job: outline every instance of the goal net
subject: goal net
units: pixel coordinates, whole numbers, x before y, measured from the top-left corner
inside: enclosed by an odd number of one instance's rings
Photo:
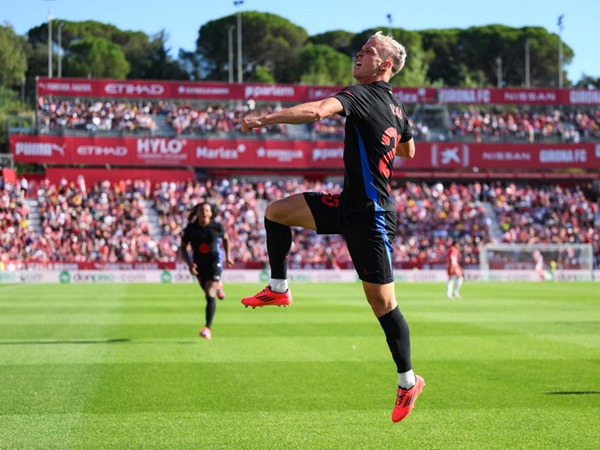
[[[486,244],[480,248],[480,265],[483,280],[490,281],[591,281],[593,277],[593,250],[591,244]]]

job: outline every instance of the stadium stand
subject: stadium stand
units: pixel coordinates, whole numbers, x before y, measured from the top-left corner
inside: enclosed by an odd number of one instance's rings
[[[181,135],[212,136],[226,137],[239,132],[241,119],[251,112],[262,115],[285,108],[285,105],[268,103],[254,104],[197,103],[165,101],[125,102],[113,100],[104,101],[43,98],[39,106],[39,133],[74,132],[102,133],[109,134],[116,132],[145,133],[161,136]],[[442,109],[438,108],[436,114],[424,114],[421,108],[413,108],[416,116],[408,116],[415,134],[415,139],[429,141],[444,140],[483,142],[565,142],[600,141],[600,108],[572,109],[540,108],[532,111],[530,107],[517,105],[507,110],[501,110],[493,106],[457,109],[446,107]],[[302,128],[299,136],[305,139],[342,139],[345,119],[341,116],[334,116]],[[266,134],[269,138],[286,137],[290,134],[289,126],[274,125],[257,131],[263,138]]]
[[[35,165],[42,170],[1,186],[0,221],[3,230],[0,260],[27,263],[54,261],[143,262],[175,262],[188,207],[205,199],[214,205],[233,243],[232,253],[238,267],[257,268],[267,264],[263,215],[267,202],[298,192],[310,190],[339,193],[342,173],[339,158],[345,118],[337,116],[305,126],[276,126],[245,135],[239,131],[240,120],[249,113],[263,114],[289,106],[298,101],[336,93],[332,87],[230,85],[165,82],[93,80],[41,80],[36,127],[29,135],[18,131],[10,143],[15,160]],[[404,101],[420,152],[408,168],[400,161],[391,191],[398,204],[398,234],[394,246],[395,268],[444,268],[445,243],[450,236],[462,243],[465,267],[478,267],[478,246],[489,242],[520,243],[592,243],[597,267],[600,256],[600,225],[598,167],[600,156],[600,112],[594,93],[550,90],[428,89],[411,88],[394,92]],[[345,244],[339,236],[323,236],[298,228],[289,261],[292,268],[348,268],[351,263]],[[122,95],[101,95],[116,90]]]
[[[56,185],[43,179],[35,189],[41,220],[41,232],[37,234],[28,223],[29,211],[25,201],[25,194],[18,185],[4,185],[1,192],[0,222],[5,232],[2,238],[2,256],[4,260],[20,260],[26,262],[71,261],[128,262],[175,261],[188,207],[206,199],[216,207],[233,243],[233,256],[241,268],[267,264],[264,232],[262,221],[265,203],[292,193],[311,190],[339,193],[341,186],[337,183],[294,179],[253,182],[242,179],[208,179],[200,181],[151,183],[146,180],[123,180],[116,183],[105,181],[86,187],[83,178],[77,182],[62,181]],[[395,265],[399,268],[443,268],[446,241],[451,236],[460,242],[465,256],[464,265],[469,268],[478,266],[478,246],[491,241],[491,230],[495,222],[502,231],[502,243],[593,243],[596,268],[600,254],[600,240],[595,226],[598,214],[598,192],[591,185],[586,187],[545,184],[486,183],[396,182],[391,191],[398,204],[398,235],[394,244]],[[309,230],[298,229],[290,258],[290,268],[349,268],[350,260],[345,244],[339,236],[321,236]],[[142,204],[144,200],[150,200],[157,214],[161,232],[158,240],[151,236],[149,224]],[[491,205],[496,217],[489,217],[485,203]]]

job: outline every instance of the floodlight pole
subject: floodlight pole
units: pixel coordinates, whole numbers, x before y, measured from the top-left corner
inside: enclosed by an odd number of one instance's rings
[[[51,2],[55,0],[42,0],[48,2],[48,77],[52,79],[52,17]]]
[[[502,59],[501,57],[497,57],[496,59],[497,71],[497,88],[502,88],[502,83],[503,85],[502,78]]]
[[[564,14],[563,14],[558,17],[558,25],[559,31],[558,35],[559,39],[558,56],[558,87],[563,89],[563,53],[562,36],[562,32],[564,28],[563,24],[563,20]]]
[[[526,89],[531,87],[530,68],[530,41],[528,37],[525,42],[525,85]]]
[[[237,15],[237,47],[238,51],[237,55],[238,75],[238,83],[242,83],[243,79],[242,62],[242,23],[241,10],[238,10]],[[244,1],[242,0],[234,0],[234,6],[239,6],[243,5]]]
[[[233,83],[233,29],[236,28],[232,25],[231,24],[228,28],[228,61],[229,83]]]
[[[64,25],[64,22],[61,22],[58,26],[58,61],[57,74],[58,78],[62,78],[62,55],[63,51],[62,46],[62,29]]]

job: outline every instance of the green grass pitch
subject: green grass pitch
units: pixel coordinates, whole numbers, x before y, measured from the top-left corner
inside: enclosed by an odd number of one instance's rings
[[[211,342],[197,337],[204,320],[204,300],[197,285],[0,285],[0,449],[508,449],[598,449],[600,445],[600,283],[464,284],[461,301],[446,301],[444,284],[396,284],[398,302],[411,327],[414,370],[425,378],[426,386],[411,416],[396,425],[389,420],[394,401],[396,374],[382,331],[364,299],[360,284],[298,284],[293,285],[294,303],[290,308],[245,309],[238,300],[261,289],[262,285],[226,284],[227,299],[218,303]]]

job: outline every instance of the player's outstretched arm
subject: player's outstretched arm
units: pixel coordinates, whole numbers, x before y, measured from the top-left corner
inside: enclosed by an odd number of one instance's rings
[[[315,122],[332,115],[343,111],[343,107],[340,101],[333,97],[318,101],[303,103],[274,113],[259,117],[255,116],[246,117],[242,121],[241,130],[246,133],[252,129],[274,124],[302,124]]]

